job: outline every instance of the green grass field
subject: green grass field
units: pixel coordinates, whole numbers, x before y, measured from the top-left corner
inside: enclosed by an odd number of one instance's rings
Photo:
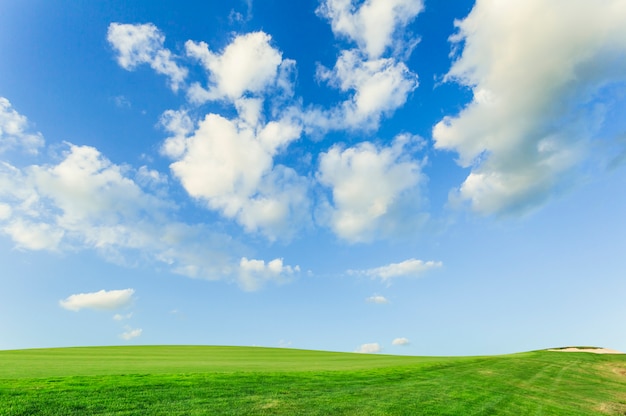
[[[541,351],[501,356],[477,357],[407,357],[383,355],[367,355],[282,349],[233,347],[151,346],[47,349],[0,351],[0,415],[379,415],[626,415],[626,356]]]

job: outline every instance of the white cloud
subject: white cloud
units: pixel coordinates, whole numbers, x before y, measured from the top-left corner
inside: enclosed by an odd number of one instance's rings
[[[272,281],[278,283],[286,282],[301,271],[299,266],[291,266],[283,264],[283,259],[275,259],[267,263],[263,260],[249,259],[242,257],[239,266],[238,283],[243,289],[249,291],[253,291],[258,289],[267,282]]]
[[[64,235],[64,230],[51,224],[33,222],[19,218],[15,218],[2,228],[2,231],[9,235],[16,244],[18,248],[22,248],[32,250],[49,250],[56,251]]]
[[[392,341],[392,345],[397,346],[406,346],[410,345],[410,341],[406,338],[402,337],[403,338],[397,338]]]
[[[363,270],[349,270],[348,273],[352,274],[368,276],[374,278],[378,278],[384,281],[399,277],[410,277],[417,276],[431,269],[442,267],[443,263],[439,261],[426,261],[414,259],[409,259],[399,263],[391,263],[391,264],[375,268]]]
[[[82,309],[107,310],[115,310],[130,305],[133,299],[134,289],[117,290],[110,290],[112,291],[101,290],[97,292],[74,294],[59,302],[60,306],[68,310],[74,311],[76,312]]]
[[[110,23],[106,39],[117,52],[117,60],[120,66],[129,71],[142,64],[148,64],[158,73],[169,77],[171,89],[177,91],[184,81],[188,73],[187,69],[179,66],[175,61],[171,51],[164,48],[165,36],[152,24],[130,24]]]
[[[469,202],[473,210],[482,214],[501,214],[524,213],[543,203],[554,193],[576,181],[582,171],[581,166],[592,159],[591,153],[600,148],[592,145],[592,141],[613,140],[626,129],[621,112],[626,85],[626,4],[619,0],[608,0],[600,5],[583,0],[559,0],[548,2],[536,0],[503,4],[491,1],[479,0],[468,17],[457,23],[458,31],[451,39],[462,52],[454,62],[445,79],[472,88],[473,100],[456,116],[446,117],[433,128],[435,147],[458,152],[460,166],[471,167],[471,172],[459,189],[452,193],[451,202]],[[612,154],[599,155],[607,160]]]
[[[238,100],[239,118],[230,120],[216,114],[209,114],[199,123],[196,131],[187,138],[182,133],[165,142],[164,152],[178,159],[170,165],[174,176],[178,178],[187,192],[193,197],[205,201],[210,209],[218,211],[226,217],[235,219],[249,232],[259,231],[272,240],[279,237],[290,238],[297,229],[308,222],[307,180],[297,175],[293,169],[280,165],[274,166],[273,158],[293,141],[299,138],[301,131],[299,122],[289,119],[260,123],[258,115],[258,102],[254,100]]]
[[[241,97],[246,93],[260,93],[276,82],[279,67],[282,61],[282,54],[270,45],[271,36],[263,32],[254,32],[238,36],[219,54],[210,51],[208,45],[204,42],[187,41],[185,45],[187,55],[200,61],[209,74],[210,85],[209,89],[204,89],[197,83],[190,91],[190,99],[195,102],[202,102],[224,98],[228,98],[233,101]]]
[[[373,295],[373,296],[366,298],[366,302],[370,303],[381,304],[385,304],[389,303],[388,299],[381,295]]]
[[[38,149],[44,145],[44,140],[41,133],[33,133],[28,131],[28,121],[26,117],[18,113],[12,106],[9,100],[0,96],[0,154],[10,149],[16,148],[20,148],[28,153],[34,154],[38,154]]]
[[[318,14],[330,20],[332,29],[336,35],[346,37],[354,41],[369,57],[374,59],[380,57],[387,49],[404,40],[403,32],[408,24],[413,21],[424,8],[423,2],[419,0],[367,0],[363,2],[356,2],[359,6],[352,0],[324,0],[317,10]]]
[[[367,344],[363,344],[354,352],[368,354],[378,353],[382,351],[382,347],[377,343],[365,343]]]
[[[407,135],[399,135],[390,147],[378,147],[368,142],[344,150],[338,146],[333,146],[328,152],[321,154],[317,178],[321,184],[332,188],[333,204],[327,211],[329,225],[340,238],[353,242],[368,241],[375,237],[395,233],[398,229],[410,227],[410,223],[405,222],[406,217],[403,202],[410,200],[411,217],[418,218],[416,211],[419,206],[419,186],[423,180],[420,164],[407,156],[411,151],[411,147],[421,143],[417,138]]]
[[[357,50],[348,50],[342,52],[332,70],[319,66],[317,73],[318,79],[325,81],[344,92],[353,92],[352,96],[340,105],[329,110],[313,110],[305,113],[304,118],[311,127],[318,127],[324,129],[359,129],[376,128],[380,121],[381,116],[390,114],[395,110],[404,105],[409,94],[418,87],[418,78],[416,74],[412,73],[404,63],[392,58],[383,58],[372,60],[364,60]]]
[[[142,335],[143,330],[139,328],[134,329],[130,327],[125,327],[126,331],[119,335],[121,336],[119,337],[127,341],[138,337]]]

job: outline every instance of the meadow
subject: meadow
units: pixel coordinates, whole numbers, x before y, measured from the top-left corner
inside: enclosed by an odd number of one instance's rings
[[[269,348],[184,346],[140,346],[134,347],[94,347],[0,351],[0,415],[348,415],[626,415],[626,356],[539,351],[508,355],[476,357],[417,357],[356,354]]]

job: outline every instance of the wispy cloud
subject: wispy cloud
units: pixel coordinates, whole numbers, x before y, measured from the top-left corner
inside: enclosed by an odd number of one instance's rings
[[[366,302],[370,303],[381,304],[385,304],[389,303],[389,300],[385,297],[381,295],[373,295],[373,296],[366,298]]]
[[[164,47],[165,36],[152,24],[131,24],[111,23],[108,28],[107,39],[117,53],[117,61],[122,68],[130,71],[142,64],[149,64],[157,73],[165,75],[169,78],[172,90],[177,91],[183,83],[188,73],[187,69],[178,65],[173,54]]]
[[[393,263],[384,266],[362,270],[349,270],[347,274],[367,276],[380,279],[384,281],[399,277],[415,277],[420,275],[429,270],[441,267],[444,265],[441,261],[426,261],[415,259],[411,259],[398,263]]]
[[[109,290],[111,291],[102,290],[95,292],[74,294],[59,302],[60,306],[65,309],[77,312],[82,309],[107,310],[113,310],[122,308],[131,304],[133,300],[134,289],[129,289],[119,290]]]
[[[9,100],[0,96],[0,154],[10,149],[18,148],[28,153],[34,154],[38,154],[38,149],[44,145],[44,139],[40,132],[34,132],[30,131],[28,119],[23,115],[17,112],[12,106]]]
[[[142,335],[143,330],[139,328],[134,329],[128,326],[124,328],[127,330],[118,336],[123,339],[127,341],[131,340],[138,337]]]

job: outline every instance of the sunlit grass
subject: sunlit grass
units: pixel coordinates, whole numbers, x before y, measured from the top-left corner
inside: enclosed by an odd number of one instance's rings
[[[351,354],[281,349],[217,347],[108,347],[10,351],[0,351],[0,415],[140,415],[190,415],[199,414],[236,415],[458,415],[481,414],[523,415],[626,415],[626,357],[580,353],[537,352],[491,357],[408,357]]]

